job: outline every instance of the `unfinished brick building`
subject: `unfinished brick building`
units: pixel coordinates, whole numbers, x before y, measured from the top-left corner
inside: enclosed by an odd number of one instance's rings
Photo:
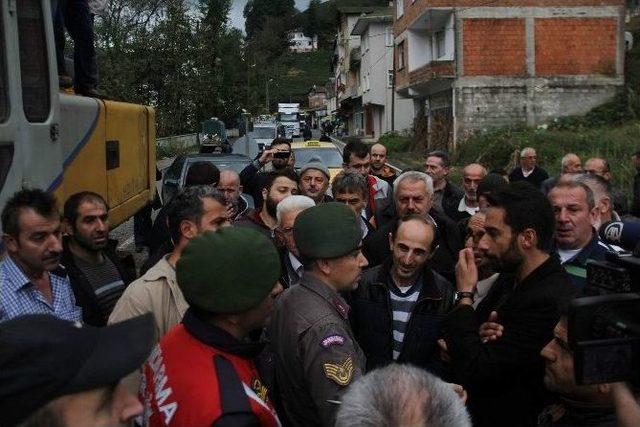
[[[417,123],[428,129],[429,139],[435,145],[453,144],[470,131],[496,126],[519,123],[531,126],[547,122],[559,116],[583,114],[612,98],[624,83],[624,0],[396,0],[394,29],[396,52],[395,68],[396,88],[400,94],[414,99]]]

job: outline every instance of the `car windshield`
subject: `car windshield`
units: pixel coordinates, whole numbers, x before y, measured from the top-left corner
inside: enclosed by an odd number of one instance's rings
[[[287,121],[298,121],[298,117],[297,114],[280,114],[280,121],[284,122]]]
[[[192,162],[189,162],[187,166],[187,171],[194,163],[199,162],[209,162],[213,164],[220,170],[232,170],[238,172],[240,172],[251,162],[247,160],[246,162],[238,161],[229,161],[225,159],[208,159],[198,159]],[[186,172],[184,176],[186,177]]]
[[[275,128],[271,127],[254,127],[253,136],[256,139],[274,139],[275,137]]]
[[[303,149],[293,149],[295,156],[295,167],[302,167],[312,156],[318,156],[327,167],[332,168],[342,168],[342,157],[338,150],[330,148],[323,149],[321,148],[305,148]]]

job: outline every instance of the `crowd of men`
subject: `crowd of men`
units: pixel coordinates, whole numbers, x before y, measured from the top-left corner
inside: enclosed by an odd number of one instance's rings
[[[386,147],[350,142],[343,150],[343,171],[333,178],[319,157],[294,171],[290,143],[278,138],[240,173],[197,162],[188,171],[184,188],[161,208],[153,225],[151,254],[138,275],[132,258],[121,256],[109,236],[109,205],[101,195],[87,191],[69,196],[60,214],[54,196],[38,189],[19,190],[5,205],[1,214],[5,255],[0,265],[0,426],[201,426],[590,426],[639,425],[640,415],[633,389],[623,383],[580,385],[575,380],[573,355],[567,337],[567,304],[585,289],[586,262],[623,249],[601,242],[597,231],[602,223],[638,212],[640,201],[634,196],[629,213],[625,194],[614,189],[607,159],[582,159],[571,153],[563,157],[559,175],[552,177],[537,165],[536,151],[526,147],[520,154],[520,165],[507,175],[475,163],[462,167],[462,189],[449,180],[451,169],[448,153],[436,150],[426,155],[423,169],[398,173],[386,163]],[[640,189],[640,152],[634,156],[639,173],[634,190]],[[248,208],[247,194],[255,199],[255,208]]]

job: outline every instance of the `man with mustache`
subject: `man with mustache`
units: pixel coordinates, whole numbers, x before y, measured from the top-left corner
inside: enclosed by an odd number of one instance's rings
[[[14,194],[7,202],[2,212],[2,222],[3,240],[7,253],[0,266],[0,322],[27,314],[50,314],[66,320],[80,321],[82,317],[82,311],[77,305],[66,272],[60,265],[62,249],[60,216],[56,206],[56,199],[50,194],[38,189],[24,189]]]
[[[63,240],[63,250],[62,265],[66,268],[77,303],[82,308],[84,323],[100,327],[106,325],[108,318],[126,286],[134,280],[136,275],[134,261],[130,255],[127,259],[127,269],[116,253],[118,241],[109,239],[109,226],[108,207],[106,201],[97,193],[86,191],[71,195],[65,203],[63,216],[68,234]]]
[[[489,194],[490,207],[486,210],[485,233],[478,243],[479,249],[494,265],[500,276],[480,305],[474,309],[474,292],[480,279],[472,248],[466,248],[461,251],[456,269],[456,306],[443,321],[444,336],[456,381],[467,389],[469,396],[467,403],[475,426],[534,426],[546,398],[543,383],[544,366],[539,354],[542,349],[552,338],[554,328],[560,317],[560,307],[574,295],[575,290],[557,258],[551,254],[553,244],[554,214],[546,197],[536,188],[526,183],[516,182]],[[478,326],[488,321],[497,321],[502,327],[500,339],[488,340]]]

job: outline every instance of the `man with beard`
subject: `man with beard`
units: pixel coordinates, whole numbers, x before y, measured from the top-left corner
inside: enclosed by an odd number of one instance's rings
[[[499,276],[490,258],[484,256],[479,247],[479,243],[485,233],[485,226],[486,214],[483,212],[478,212],[470,218],[467,224],[467,238],[465,242],[465,247],[473,249],[474,258],[478,271],[478,282],[474,294],[474,301],[473,305],[476,309],[480,303],[486,296]]]
[[[351,295],[351,309],[350,318],[354,333],[367,358],[367,370],[375,369],[393,362],[408,363],[422,367],[435,374],[442,375],[442,368],[437,349],[441,321],[453,306],[454,288],[450,282],[427,266],[427,261],[433,252],[436,230],[433,220],[425,216],[415,214],[399,219],[388,240],[393,255],[382,264],[366,271],[358,287]]]
[[[326,194],[327,190],[329,186],[330,174],[329,170],[319,156],[312,156],[307,163],[302,166],[299,173],[299,186],[302,194],[313,199],[316,204],[333,201],[332,197]]]
[[[270,171],[281,171],[287,169],[292,171],[295,163],[295,158],[291,150],[291,144],[287,139],[281,138],[277,138],[272,141],[269,149],[264,151],[250,164],[245,167],[240,173],[240,180],[245,192],[253,197],[256,206],[262,206],[263,200],[262,191],[269,177]]]
[[[454,277],[454,268],[458,252],[462,247],[462,241],[458,227],[448,216],[433,207],[433,185],[431,177],[423,172],[409,171],[400,175],[394,182],[395,215],[376,231],[367,235],[363,242],[363,252],[372,266],[381,264],[391,253],[389,245],[389,236],[397,219],[413,214],[422,215],[433,219],[438,229],[438,245],[428,262],[430,267],[452,282]]]
[[[450,212],[450,218],[457,222],[466,219],[470,217],[479,211],[479,206],[477,192],[478,186],[487,174],[486,169],[480,164],[473,163],[466,166],[463,170],[463,181],[464,195],[459,201],[456,211]]]
[[[24,189],[14,194],[7,202],[2,212],[3,241],[6,248],[7,254],[0,265],[0,322],[27,314],[49,314],[67,320],[79,321],[82,317],[82,310],[77,306],[66,272],[60,265],[62,249],[60,216],[56,206],[56,199],[50,194],[38,189]]]
[[[273,238],[273,231],[277,226],[277,205],[288,196],[298,194],[297,176],[291,169],[284,169],[276,171],[271,171],[262,190],[262,206],[259,210],[250,209],[242,216],[236,220],[235,225],[252,228],[263,233],[269,238]]]
[[[455,379],[468,390],[469,397],[468,404],[475,426],[529,426],[535,424],[545,398],[542,380],[544,366],[538,354],[553,335],[554,328],[560,317],[560,307],[574,295],[574,289],[556,257],[549,255],[553,244],[554,220],[553,211],[546,197],[536,188],[528,184],[516,182],[488,195],[490,206],[486,211],[485,232],[478,244],[483,256],[490,258],[501,274],[499,279],[477,309],[473,308],[474,293],[479,280],[477,267],[472,248],[466,248],[461,251],[456,269],[456,307],[444,320],[443,329]],[[497,321],[504,327],[500,339],[486,341],[480,333],[478,326],[488,320],[492,311],[496,312]]]
[[[109,239],[109,228],[108,207],[105,201],[99,194],[87,191],[74,194],[67,199],[64,206],[64,218],[68,236],[63,239],[63,248],[62,265],[66,268],[77,303],[82,309],[84,323],[100,327],[106,325],[108,318],[127,285],[135,279],[135,263],[130,255],[127,269],[116,253],[117,241]]]
[[[371,161],[371,174],[387,182],[388,182],[391,186],[398,175],[391,167],[386,164],[387,156],[387,150],[385,146],[379,143],[373,144],[370,149]]]

